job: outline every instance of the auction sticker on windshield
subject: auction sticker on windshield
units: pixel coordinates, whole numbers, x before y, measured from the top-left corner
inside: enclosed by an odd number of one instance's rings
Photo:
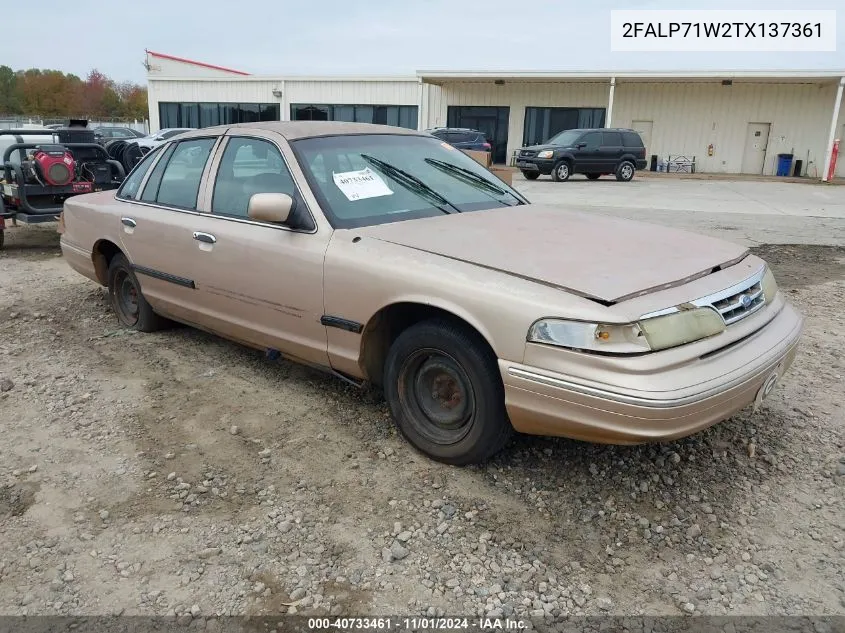
[[[385,196],[394,194],[378,174],[368,167],[362,170],[336,173],[333,172],[333,179],[335,184],[350,201]]]

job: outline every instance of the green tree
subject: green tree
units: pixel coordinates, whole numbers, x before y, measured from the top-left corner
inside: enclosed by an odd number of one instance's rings
[[[0,114],[20,114],[20,109],[19,96],[17,84],[17,74],[9,67],[4,65],[0,67]]]
[[[60,118],[76,116],[89,117],[146,119],[148,111],[146,88],[131,82],[116,83],[107,76],[95,69],[89,72],[84,82],[77,76],[50,69],[29,69],[16,72],[7,66],[0,66],[0,114],[21,114]]]

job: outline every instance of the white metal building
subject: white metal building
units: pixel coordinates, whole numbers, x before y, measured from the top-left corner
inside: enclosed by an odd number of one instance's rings
[[[801,175],[824,179],[834,139],[845,138],[845,108],[841,108],[845,71],[672,72],[418,72],[415,76],[344,77],[254,76],[244,72],[147,51],[150,126],[153,131],[165,127],[192,127],[261,120],[326,119],[374,122],[421,129],[440,126],[476,128],[486,133],[493,146],[495,162],[509,163],[514,151],[523,145],[542,142],[563,129],[582,127],[631,127],[641,132],[649,154],[665,162],[670,156],[695,163],[695,171],[775,175],[778,154],[792,154],[800,164]],[[837,161],[836,174],[845,177],[845,159]]]

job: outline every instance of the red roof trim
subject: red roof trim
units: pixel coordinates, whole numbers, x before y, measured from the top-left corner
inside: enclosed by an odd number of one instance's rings
[[[250,75],[250,73],[242,71],[206,63],[170,55],[147,50],[145,52],[149,54],[160,58],[189,64],[211,69],[223,71],[239,75],[243,75],[245,76]]]

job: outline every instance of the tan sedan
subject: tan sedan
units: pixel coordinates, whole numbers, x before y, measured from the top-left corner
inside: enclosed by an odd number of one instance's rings
[[[415,447],[438,460],[458,464],[482,461],[502,448],[513,430],[611,443],[631,443],[679,438],[723,420],[766,396],[793,360],[803,321],[780,292],[766,263],[738,245],[667,228],[533,204],[463,153],[425,133],[391,127],[329,122],[272,122],[203,129],[177,137],[148,154],[117,191],[77,196],[65,202],[61,242],[64,255],[74,269],[108,288],[115,311],[124,326],[148,332],[172,319],[333,373],[349,381],[381,385],[398,428]]]

